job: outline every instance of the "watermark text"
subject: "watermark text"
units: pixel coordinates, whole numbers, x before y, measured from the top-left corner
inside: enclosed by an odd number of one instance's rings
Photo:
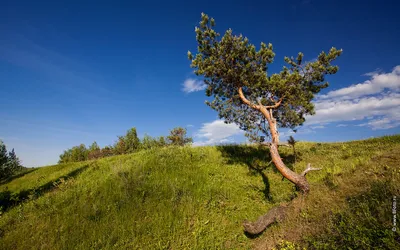
[[[396,232],[397,228],[396,227],[396,219],[397,207],[396,196],[393,196],[392,208],[393,220],[393,226],[392,231],[395,232]]]

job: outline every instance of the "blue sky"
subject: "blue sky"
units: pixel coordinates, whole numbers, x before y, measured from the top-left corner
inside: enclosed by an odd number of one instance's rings
[[[14,148],[25,165],[30,167],[56,163],[59,155],[65,149],[81,143],[88,144],[96,140],[101,146],[113,144],[118,135],[123,135],[128,128],[135,126],[141,137],[146,133],[152,136],[166,135],[172,127],[185,126],[197,145],[225,142],[244,142],[243,133],[234,125],[225,125],[217,119],[217,113],[204,104],[206,98],[202,84],[193,74],[187,56],[187,50],[196,51],[194,27],[199,23],[201,11],[216,19],[216,29],[221,33],[231,27],[236,35],[242,33],[258,46],[261,41],[273,43],[276,55],[275,61],[269,68],[270,72],[278,72],[283,65],[283,56],[294,56],[300,51],[304,53],[306,60],[313,60],[321,50],[327,51],[333,46],[344,49],[344,53],[337,61],[341,71],[329,78],[330,84],[315,100],[317,114],[309,119],[294,137],[300,140],[317,141],[345,141],[400,132],[400,57],[400,22],[398,1],[338,1],[295,0],[289,1],[181,1],[87,1],[1,1],[0,6],[0,137],[10,149]],[[282,131],[282,137],[288,136],[290,131]]]

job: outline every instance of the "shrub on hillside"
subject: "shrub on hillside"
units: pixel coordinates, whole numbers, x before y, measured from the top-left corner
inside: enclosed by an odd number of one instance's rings
[[[167,138],[171,145],[182,146],[193,142],[193,139],[190,137],[186,137],[187,132],[186,129],[185,129],[181,127],[176,127],[170,131],[170,135]]]
[[[142,149],[148,149],[167,146],[170,145],[182,146],[192,142],[192,138],[186,136],[186,129],[179,127],[172,129],[168,137],[161,136],[157,138],[145,134],[142,140],[138,139],[136,128],[134,127],[129,129],[124,136],[118,136],[118,139],[113,146],[107,146],[101,149],[95,141],[88,148],[83,144],[71,148],[64,151],[60,156],[59,163],[66,163],[97,159],[114,155],[118,155],[132,153]]]
[[[84,161],[88,159],[88,150],[84,144],[80,144],[79,146],[75,146],[70,149],[65,150],[63,154],[60,155],[60,158],[59,163],[63,163],[74,162]]]

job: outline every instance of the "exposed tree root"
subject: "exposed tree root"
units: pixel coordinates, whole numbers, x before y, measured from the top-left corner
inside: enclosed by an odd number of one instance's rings
[[[262,232],[270,225],[276,222],[282,221],[285,217],[286,216],[287,206],[281,205],[282,206],[275,207],[268,211],[265,215],[261,216],[254,222],[250,222],[246,220],[243,224],[245,232],[246,232],[252,235],[256,235],[261,233]]]
[[[261,233],[270,225],[277,222],[284,220],[286,216],[287,208],[288,210],[288,205],[280,205],[269,210],[266,214],[261,216],[254,222],[250,222],[246,220],[243,224],[245,232],[252,235],[256,235]],[[305,177],[308,172],[313,171],[321,170],[321,168],[313,168],[309,162],[306,168],[301,174],[296,176],[298,180],[295,184],[298,186],[303,193],[303,195],[307,195],[309,191],[309,185]],[[291,201],[294,202],[294,200]]]

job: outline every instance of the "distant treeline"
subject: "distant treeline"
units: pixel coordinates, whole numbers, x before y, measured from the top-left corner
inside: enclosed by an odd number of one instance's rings
[[[118,136],[118,140],[112,145],[106,146],[101,149],[95,141],[88,148],[83,144],[71,148],[64,151],[60,156],[59,163],[77,162],[82,161],[96,159],[116,155],[131,153],[141,150],[159,147],[164,147],[170,145],[181,146],[193,142],[192,138],[186,136],[187,130],[181,127],[178,127],[171,130],[169,136],[152,137],[145,134],[142,140],[138,139],[137,132],[135,126],[127,131],[126,136]]]

